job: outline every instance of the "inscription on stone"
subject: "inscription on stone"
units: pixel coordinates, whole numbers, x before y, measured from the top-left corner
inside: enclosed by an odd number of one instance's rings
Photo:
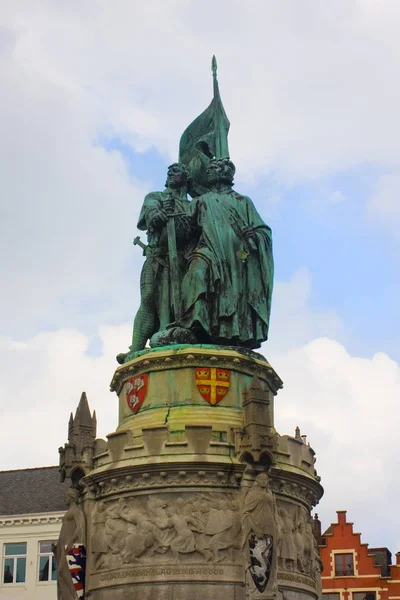
[[[134,567],[107,572],[94,574],[91,576],[90,587],[91,590],[104,588],[121,584],[157,582],[188,582],[192,581],[211,582],[215,583],[220,582],[236,584],[244,582],[244,570],[241,566],[227,565],[222,566],[204,565],[197,565],[169,565]]]

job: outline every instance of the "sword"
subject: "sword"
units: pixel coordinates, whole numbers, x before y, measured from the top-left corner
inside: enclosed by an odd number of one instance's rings
[[[149,247],[143,243],[140,238],[140,236],[137,236],[133,241],[133,245],[138,245],[139,247],[143,249],[143,253],[145,256],[146,249]]]
[[[179,323],[180,313],[180,301],[178,285],[179,281],[178,254],[177,250],[174,214],[170,214],[168,217],[167,226],[168,248],[170,271],[170,283],[172,302],[174,313],[174,321]]]
[[[149,257],[146,252],[147,248],[149,248],[149,246],[144,244],[140,239],[140,236],[138,236],[133,240],[133,244],[138,246],[143,249],[143,255],[147,257],[145,258],[149,258]],[[168,264],[159,257],[157,256],[152,256],[159,264],[166,268],[168,268]]]

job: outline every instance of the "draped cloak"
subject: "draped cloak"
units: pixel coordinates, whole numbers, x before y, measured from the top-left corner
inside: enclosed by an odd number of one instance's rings
[[[191,201],[191,213],[194,224],[200,231],[200,236],[196,247],[189,257],[189,266],[182,283],[183,311],[182,326],[195,330],[202,330],[215,343],[244,346],[250,348],[257,348],[268,336],[273,280],[273,265],[271,229],[263,222],[250,198],[241,195],[230,189],[220,191],[211,191]],[[246,228],[252,228],[256,231],[253,243],[248,244],[239,232]],[[247,259],[243,260],[243,251],[248,253]]]

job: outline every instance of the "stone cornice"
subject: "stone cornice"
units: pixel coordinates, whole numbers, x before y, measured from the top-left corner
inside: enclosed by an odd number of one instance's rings
[[[0,527],[23,526],[29,525],[48,524],[56,524],[61,523],[63,517],[65,513],[65,511],[61,512],[37,513],[30,514],[10,515],[0,515]]]
[[[246,465],[238,464],[232,464],[199,462],[151,464],[139,466],[135,465],[98,472],[93,472],[82,480],[87,487],[90,493],[98,497],[108,497],[113,495],[135,491],[145,491],[158,488],[162,491],[176,490],[183,487],[200,488],[209,487],[238,489]]]
[[[270,474],[271,478],[271,488],[276,495],[285,498],[294,499],[302,503],[308,507],[317,505],[323,494],[323,488],[317,480],[307,476],[303,476],[297,473],[292,473],[289,471],[273,467]]]
[[[201,366],[208,367],[217,367],[225,369],[229,369],[252,376],[256,376],[266,381],[272,392],[276,394],[279,389],[283,387],[283,382],[268,362],[256,353],[222,346],[212,348],[198,345],[198,346],[171,347],[151,350],[140,355],[117,369],[111,382],[110,389],[119,394],[126,379],[144,373],[189,367],[193,368]]]

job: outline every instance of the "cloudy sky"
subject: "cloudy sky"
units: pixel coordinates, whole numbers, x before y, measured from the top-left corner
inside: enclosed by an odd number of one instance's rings
[[[307,0],[202,0],[72,0],[63,3],[50,0],[2,0],[0,8],[0,149],[1,189],[0,400],[3,417],[0,441],[0,470],[58,464],[57,448],[66,441],[68,418],[84,389],[99,418],[99,435],[104,436],[116,427],[117,399],[108,391],[117,353],[128,347],[138,296],[141,253],[131,245],[144,193],[163,188],[167,165],[176,159],[180,135],[191,120],[207,106],[212,94],[211,55],[217,54],[221,94],[231,123],[230,150],[237,167],[236,190],[252,197],[265,220],[273,228],[276,277],[270,338],[262,350],[286,383],[276,400],[277,427],[281,433],[292,433],[297,424],[315,449],[326,495],[317,509],[325,527],[335,518],[336,509],[348,509],[348,517],[369,544],[400,551],[399,493],[400,303],[400,6],[397,0],[336,0],[332,3]]]

